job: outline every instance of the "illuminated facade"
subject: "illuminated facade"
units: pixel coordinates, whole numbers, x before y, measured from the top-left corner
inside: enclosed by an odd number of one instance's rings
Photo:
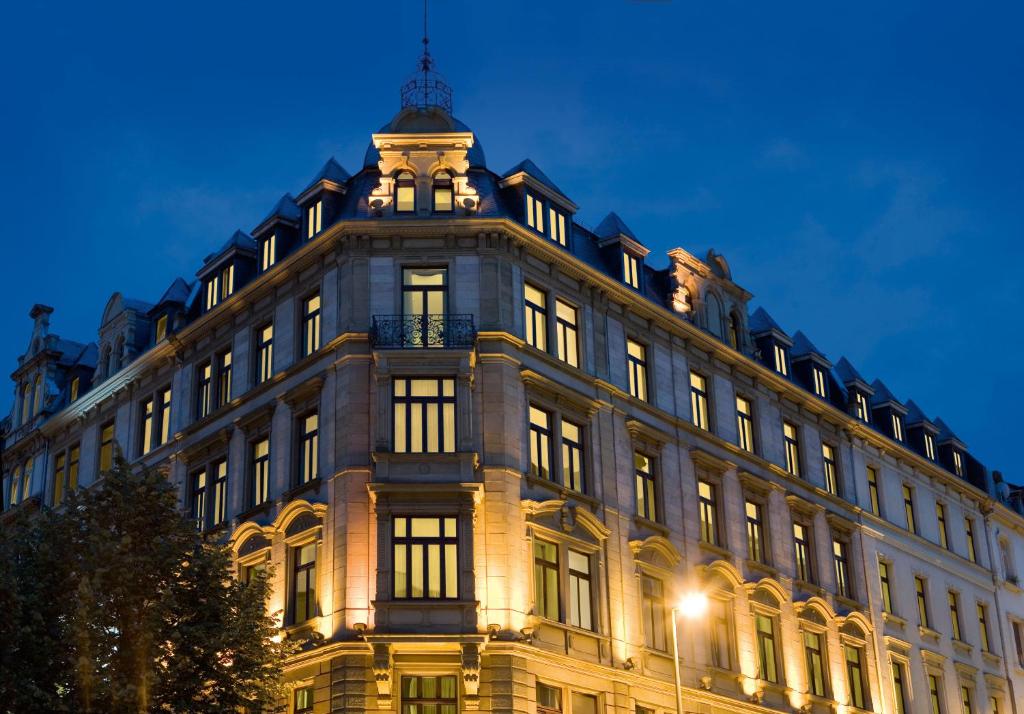
[[[273,609],[286,635],[306,643],[288,666],[290,712],[554,712],[622,714],[675,711],[672,608],[684,593],[705,592],[707,613],[678,612],[678,651],[685,712],[783,712],[1019,712],[1024,692],[1024,523],[1021,493],[991,475],[944,423],[861,377],[845,359],[833,364],[802,333],[788,334],[735,283],[723,256],[671,250],[666,268],[649,266],[649,251],[615,213],[591,231],[574,219],[577,206],[529,160],[500,175],[488,170],[477,135],[450,115],[450,105],[422,93],[373,136],[362,168],[352,176],[332,159],[297,197],[286,195],[251,233],[237,232],[189,281],[177,279],[155,304],[112,296],[95,344],[77,344],[48,333],[50,308],[36,306],[30,345],[14,374],[16,403],[3,428],[4,510],[60,503],[64,492],[93,483],[118,446],[132,461],[165,468],[196,526],[233,544],[240,578],[273,565]]]

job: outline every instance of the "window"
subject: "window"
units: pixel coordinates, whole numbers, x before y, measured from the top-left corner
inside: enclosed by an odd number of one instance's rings
[[[977,563],[977,554],[975,545],[974,528],[974,520],[968,517],[964,519],[968,560],[974,563]]]
[[[541,540],[534,540],[534,575],[535,597],[535,613],[550,620],[560,621],[560,581],[557,545]]]
[[[141,439],[140,450],[140,454],[147,454],[152,448],[152,444],[154,413],[154,401],[151,397],[143,402],[141,408],[140,439]]]
[[[318,440],[319,436],[318,425],[318,413],[314,412],[299,418],[299,426],[300,442],[297,481],[299,485],[307,483],[319,477],[318,452]]]
[[[263,438],[252,443],[252,495],[254,508],[268,501],[269,494],[269,472],[270,468],[269,447],[269,438]]]
[[[904,438],[903,420],[902,416],[894,412],[891,417],[893,437],[896,441],[903,442]]]
[[[210,310],[221,302],[229,297],[233,294],[234,284],[234,264],[229,264],[223,268],[207,281],[206,290],[206,309]]]
[[[525,327],[526,342],[530,345],[543,351],[547,350],[547,310],[546,293],[528,283],[524,287]]]
[[[305,687],[296,688],[294,694],[294,714],[313,714],[314,708],[314,690],[313,686],[303,686]]]
[[[988,624],[987,609],[985,605],[979,602],[976,607],[979,626],[980,645],[983,652],[991,652]]]
[[[209,361],[198,366],[196,370],[197,387],[196,388],[196,416],[197,420],[202,419],[209,415],[211,411],[212,373],[212,365]]]
[[[640,285],[639,270],[639,261],[637,257],[627,252],[623,251],[623,280],[626,284],[635,289],[639,289]]]
[[[9,493],[9,506],[14,506],[18,504],[20,499],[21,485],[21,467],[16,465],[11,473]]]
[[[566,219],[565,215],[553,207],[549,207],[549,227],[551,240],[563,246],[567,245]]]
[[[395,378],[393,383],[394,435],[394,450],[399,453],[455,453],[455,380],[451,378]]]
[[[738,447],[752,453],[754,452],[752,409],[751,402],[744,397],[736,396],[736,408],[738,435]]]
[[[959,477],[963,477],[963,466],[962,455],[958,450],[954,449],[952,452],[954,468],[954,473]]]
[[[292,548],[292,555],[293,567],[292,571],[290,600],[291,610],[290,624],[302,624],[317,615],[316,588],[316,542]]]
[[[230,402],[232,397],[232,354],[231,350],[227,350],[219,355],[217,359],[218,382],[217,395],[217,404],[218,408],[224,406]]]
[[[78,399],[80,388],[80,381],[79,377],[73,377],[71,381],[70,388],[70,401],[73,402]]]
[[[439,517],[395,517],[393,523],[394,575],[394,593],[396,599],[458,599],[458,542],[455,516]]]
[[[709,601],[710,616],[709,625],[711,659],[713,666],[723,669],[729,670],[733,669],[732,646],[733,637],[732,632],[732,601],[712,597]]]
[[[855,391],[855,407],[856,417],[860,420],[866,423],[870,423],[870,409],[867,398],[861,391]]]
[[[271,322],[256,330],[256,361],[255,384],[261,384],[269,380],[273,373],[273,341],[274,329]]]
[[[307,210],[307,232],[306,236],[308,240],[322,231],[322,200],[318,200],[310,205]]]
[[[965,685],[961,685],[961,695],[963,711],[963,714],[973,714],[972,695],[971,688]]]
[[[562,703],[562,693],[561,689],[547,685],[538,682],[536,686],[538,714],[560,714],[563,712]]]
[[[746,500],[745,505],[748,556],[750,560],[762,563],[766,562],[764,538],[763,508],[761,504]]]
[[[879,573],[882,601],[882,606],[883,612],[893,614],[892,599],[892,589],[890,577],[890,567],[889,563],[883,561],[879,561]]]
[[[833,554],[834,568],[836,580],[836,591],[837,595],[847,598],[851,598],[848,546],[846,542],[838,539],[833,539]]]
[[[942,689],[941,680],[936,675],[928,674],[930,709],[931,714],[943,714],[942,699]]]
[[[598,700],[596,696],[577,692],[572,692],[572,714],[598,714]]]
[[[441,171],[434,175],[433,182],[433,212],[453,212],[454,197],[452,177],[447,171]]]
[[[644,401],[648,400],[648,388],[646,347],[633,340],[627,338],[627,360],[629,393],[633,396]]]
[[[934,461],[936,457],[935,452],[935,444],[933,435],[926,432],[924,435],[925,454],[928,459]]]
[[[54,507],[59,506],[65,495],[77,488],[79,465],[80,449],[77,444],[63,452],[59,452],[55,459],[53,503]]]
[[[954,591],[948,591],[948,603],[950,615],[951,629],[952,640],[962,640],[961,633],[961,627],[959,607],[959,595]]]
[[[562,484],[580,493],[585,492],[585,485],[583,461],[582,427],[564,419],[561,422],[562,462]]]
[[[205,468],[195,472],[191,476],[191,515],[194,524],[197,530],[203,530],[206,524],[207,508],[207,472]]]
[[[259,246],[260,272],[266,271],[276,263],[276,234],[272,233],[270,235],[260,239]]]
[[[927,601],[926,584],[925,579],[919,576],[915,576],[915,593],[920,626],[930,628],[930,621],[929,610]]]
[[[719,545],[718,523],[717,516],[717,495],[715,486],[707,481],[698,480],[698,499],[700,519],[701,541],[713,545]]]
[[[445,343],[445,330],[431,330],[431,320],[447,315],[447,268],[443,267],[403,268],[402,306],[403,314],[407,322],[406,330],[409,334],[404,335],[405,346],[418,347],[441,348]]]
[[[812,583],[814,575],[813,568],[810,527],[794,521],[793,528],[796,574],[797,579],[807,583]]]
[[[815,365],[812,368],[814,387],[814,393],[818,396],[824,399],[828,399],[828,386],[825,371]]]
[[[1015,619],[1012,623],[1012,627],[1014,635],[1015,646],[1018,662],[1024,668],[1024,623]]]
[[[667,650],[666,626],[667,613],[664,596],[664,586],[662,581],[648,575],[641,575],[641,603],[645,640],[645,644],[648,648],[661,651]]]
[[[414,175],[408,171],[402,171],[397,176],[395,182],[395,211],[399,213],[413,213],[416,209],[416,191]]]
[[[569,611],[569,624],[579,628],[593,630],[591,571],[591,560],[588,555],[570,549],[568,553]]]
[[[730,312],[727,318],[727,329],[728,343],[731,348],[735,350],[739,350],[741,345],[740,341],[739,320],[735,312]]]
[[[578,322],[578,312],[576,308],[557,298],[555,302],[556,313],[557,358],[574,367],[579,367]]]
[[[54,473],[53,482],[54,484],[53,499],[54,506],[58,505],[62,498],[62,494],[66,465],[66,455],[63,451],[56,454],[54,461]]]
[[[637,506],[637,515],[650,521],[657,521],[658,511],[656,504],[656,483],[650,458],[639,452],[634,452],[634,460]]]
[[[945,549],[949,549],[947,527],[945,509],[944,504],[940,503],[936,503],[936,514],[938,529],[939,545]]]
[[[709,430],[709,414],[707,384],[706,378],[696,372],[690,371],[691,420],[694,425],[700,429]]]
[[[831,494],[836,496],[840,495],[838,472],[835,447],[825,443],[822,443],[822,453],[824,470],[825,488]]]
[[[544,220],[543,203],[528,192],[526,195],[526,209],[527,225],[540,233],[544,233]]]
[[[788,357],[786,349],[782,345],[775,343],[773,346],[774,363],[775,371],[784,376],[788,376],[789,372]]]
[[[155,337],[154,342],[158,343],[165,339],[167,335],[168,320],[168,316],[165,314],[160,316],[157,320],[155,328]]]
[[[876,516],[881,516],[880,498],[878,480],[878,470],[872,466],[867,466],[867,476],[868,486],[869,506],[871,513]]]
[[[110,421],[102,425],[100,429],[99,460],[98,461],[99,471],[102,472],[109,470],[113,463],[114,422]]]
[[[821,634],[805,631],[803,635],[805,656],[810,693],[819,697],[826,697],[826,667]]]
[[[456,676],[451,675],[443,676],[402,676],[402,695],[401,714],[458,714],[458,685]]]
[[[850,704],[859,709],[868,709],[868,689],[865,664],[865,657],[863,648],[847,643],[844,647],[845,660],[850,698]]]
[[[303,316],[302,339],[302,356],[306,357],[320,349],[321,314],[321,300],[319,292],[303,300],[302,307]]]
[[[913,501],[913,491],[908,485],[904,484],[902,490],[907,530],[913,533],[917,534],[915,511]]]
[[[892,671],[894,691],[894,696],[896,707],[896,714],[906,714],[907,708],[907,694],[905,684],[905,674],[904,665],[899,662],[893,661],[891,665]]]
[[[799,477],[801,472],[800,467],[799,447],[798,438],[798,430],[796,426],[789,422],[783,422],[783,431],[785,451],[785,463],[786,471],[792,475]]]
[[[775,619],[771,616],[761,613],[755,613],[755,620],[759,674],[760,678],[771,683],[779,683]]]
[[[530,419],[530,474],[538,478],[551,480],[550,466],[551,456],[551,414],[531,405],[529,409]]]
[[[167,443],[170,438],[170,423],[171,391],[170,387],[166,387],[158,393],[157,402],[157,409],[154,438],[157,446]]]
[[[213,481],[213,502],[212,525],[217,526],[226,522],[228,493],[227,488],[228,469],[226,460],[221,460],[214,463],[211,468]]]

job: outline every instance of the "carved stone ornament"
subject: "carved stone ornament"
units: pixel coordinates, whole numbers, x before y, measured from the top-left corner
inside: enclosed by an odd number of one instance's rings
[[[461,648],[461,670],[465,695],[463,709],[468,710],[479,710],[479,691],[481,664],[480,646],[476,643],[464,643]]]
[[[393,672],[393,660],[390,643],[375,643],[373,647],[372,667],[378,696],[378,708],[385,709],[391,709],[390,701],[392,694]]]

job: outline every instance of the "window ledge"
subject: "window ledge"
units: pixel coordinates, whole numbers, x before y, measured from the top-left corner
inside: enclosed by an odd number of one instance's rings
[[[963,655],[968,656],[972,654],[973,650],[973,646],[963,640],[951,639],[954,650]]]
[[[918,631],[921,638],[930,640],[934,642],[938,642],[941,636],[939,632],[925,625],[918,625]]]
[[[560,630],[569,634],[578,635],[606,642],[610,642],[610,637],[599,632],[576,626],[556,620],[554,620],[537,615],[533,615],[536,620],[536,626],[545,626]]]
[[[250,520],[259,515],[270,512],[274,502],[268,499],[268,500],[258,505],[252,507],[247,510],[237,514],[236,518],[240,523]]]
[[[883,612],[882,615],[883,620],[887,625],[891,625],[899,629],[904,629],[907,623],[905,619],[893,613],[887,612]]]
[[[862,611],[866,610],[866,606],[862,603],[853,598],[837,594],[835,597],[837,603],[849,610],[853,610]]]
[[[983,650],[981,653],[985,663],[994,669],[1002,670],[1003,658],[997,654],[993,652]]]
[[[733,554],[727,549],[721,546],[701,540],[698,545],[700,549],[705,552],[711,554],[727,561],[732,562],[733,558]]]
[[[794,579],[794,587],[807,593],[824,598],[828,594],[822,587],[810,582],[798,579]]]
[[[600,506],[600,502],[596,499],[584,493],[577,491],[557,482],[527,474],[525,480],[529,487],[533,487],[543,489],[554,493],[564,500],[574,499],[590,506],[592,510]]]
[[[778,579],[779,575],[779,571],[771,565],[754,560],[748,559],[745,561],[747,566],[750,570],[758,572],[773,578]]]
[[[660,523],[646,519],[640,516],[634,516],[634,522],[638,527],[656,532],[668,538],[670,531],[668,527]]]
[[[479,463],[479,454],[473,451],[416,453],[402,452],[378,451],[371,454],[374,465],[373,481],[444,481],[471,482],[475,480],[475,471]]]

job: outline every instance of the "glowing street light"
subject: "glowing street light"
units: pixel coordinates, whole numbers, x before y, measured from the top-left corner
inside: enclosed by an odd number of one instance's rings
[[[681,677],[679,663],[677,621],[679,614],[690,620],[695,620],[703,616],[708,608],[708,597],[701,591],[690,591],[683,595],[671,610],[674,670],[676,695],[676,708],[677,714],[683,714],[683,703]]]

